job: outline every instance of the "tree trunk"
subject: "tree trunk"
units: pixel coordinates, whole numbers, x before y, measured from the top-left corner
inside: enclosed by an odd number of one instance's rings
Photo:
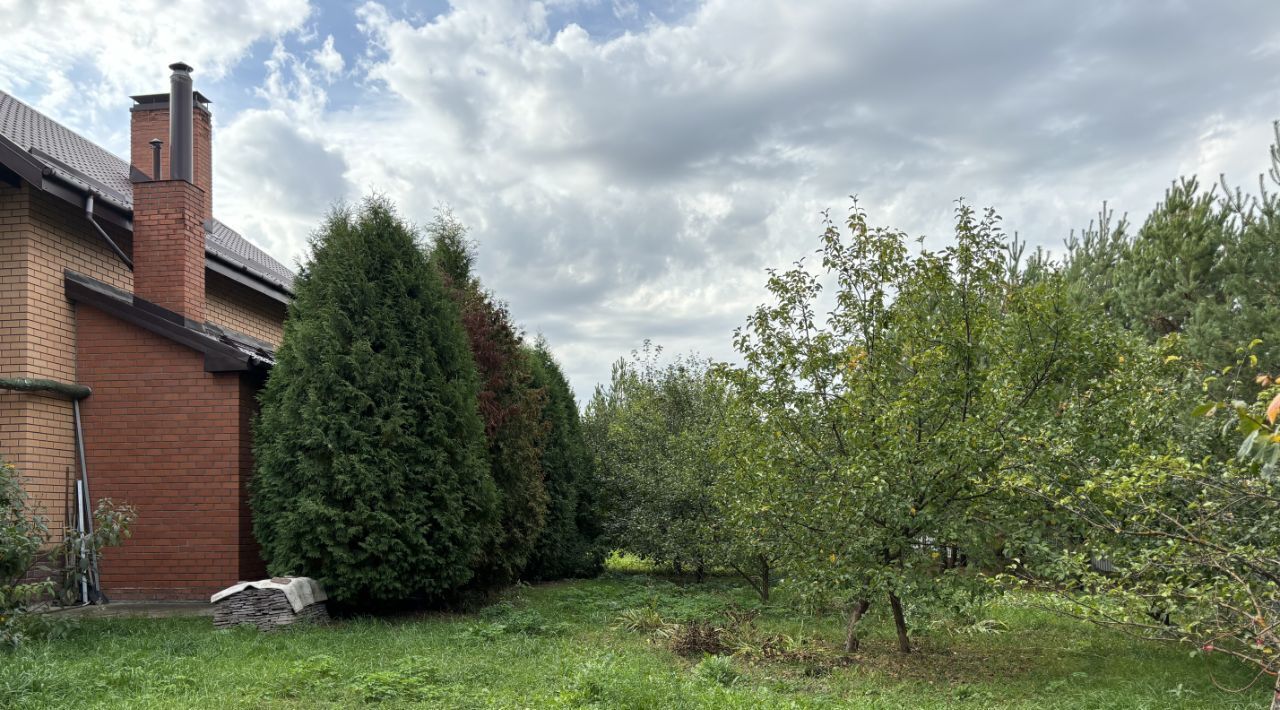
[[[857,625],[862,616],[866,613],[870,603],[868,600],[859,600],[854,606],[851,612],[848,620],[844,650],[847,653],[852,653],[857,651],[860,645],[860,641],[857,635]]]
[[[1280,673],[1277,673],[1274,689],[1274,693],[1271,705],[1271,710],[1280,710]]]
[[[900,599],[894,594],[890,592],[889,597],[898,638],[898,648],[900,652],[906,654],[911,652],[911,647],[908,634],[908,629],[905,620]]]
[[[705,564],[699,563],[695,569],[695,579],[698,584],[705,582],[706,577],[706,573]]]
[[[770,566],[767,558],[762,555],[759,558],[761,569],[761,579],[760,594],[762,602],[767,603],[769,599],[771,581],[770,576]]]
[[[679,577],[683,575],[683,567],[682,562],[678,559],[672,561],[672,565],[674,574]]]
[[[752,572],[744,570],[735,563],[730,562],[730,564],[740,577],[744,580],[756,591],[762,602],[767,603],[769,598],[769,582],[767,561],[761,558],[762,564],[761,577],[758,582]]]

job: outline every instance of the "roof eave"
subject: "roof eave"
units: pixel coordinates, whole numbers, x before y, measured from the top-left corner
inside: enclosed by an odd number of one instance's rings
[[[24,180],[38,187],[44,182],[44,177],[48,169],[14,142],[0,134],[0,163],[15,173]]]
[[[52,168],[2,135],[0,135],[0,163],[36,189],[54,196],[83,209],[86,197],[91,194],[95,197],[94,215],[132,232],[132,209],[113,194],[65,179]]]
[[[206,268],[281,303],[286,305],[290,303],[293,297],[292,292],[279,287],[245,266],[221,257],[218,253],[206,251]]]
[[[270,365],[262,358],[215,339],[200,331],[200,325],[176,313],[74,271],[66,270],[64,274],[64,287],[67,298],[73,302],[85,304],[203,354],[205,372],[237,372]]]

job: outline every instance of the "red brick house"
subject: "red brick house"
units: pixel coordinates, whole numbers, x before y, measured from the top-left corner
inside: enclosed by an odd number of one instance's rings
[[[139,512],[130,541],[107,552],[101,567],[102,589],[112,599],[201,599],[237,581],[265,575],[251,530],[245,490],[252,470],[249,423],[255,407],[255,395],[274,359],[294,274],[213,216],[210,102],[191,88],[190,67],[174,64],[170,93],[133,96],[130,161],[122,160],[0,90],[0,378],[39,378],[89,386],[93,393],[80,401],[84,450],[92,498],[130,502]],[[58,534],[70,524],[74,481],[79,475],[72,402],[53,393],[0,390],[0,454],[19,468],[29,495]]]

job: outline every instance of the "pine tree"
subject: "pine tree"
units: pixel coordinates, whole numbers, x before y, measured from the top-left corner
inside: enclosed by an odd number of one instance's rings
[[[319,579],[333,599],[357,605],[443,595],[467,583],[496,518],[497,496],[486,464],[484,426],[475,408],[479,384],[457,309],[419,248],[414,235],[385,199],[368,199],[356,209],[336,209],[311,241],[311,258],[298,277],[277,360],[261,397],[262,409],[255,423],[256,474],[252,486],[253,527],[272,574],[308,575]]]
[[[1118,267],[1116,285],[1119,314],[1127,323],[1156,337],[1175,332],[1182,333],[1192,330],[1211,312],[1222,311],[1227,297],[1224,291],[1220,257],[1232,238],[1228,214],[1218,208],[1213,192],[1201,190],[1197,180],[1190,178],[1175,183],[1166,193],[1165,198],[1147,218]]]
[[[1225,373],[1216,386],[1236,389],[1234,396],[1248,398],[1255,389],[1253,367],[1231,373],[1224,370],[1242,358],[1242,349],[1256,338],[1263,342],[1249,353],[1257,359],[1257,371],[1271,372],[1280,367],[1280,292],[1272,275],[1280,253],[1280,198],[1274,190],[1280,183],[1280,127],[1277,123],[1269,175],[1260,178],[1258,194],[1248,194],[1225,184],[1206,190],[1194,177],[1175,181],[1135,234],[1127,234],[1124,222],[1111,229],[1105,206],[1098,229],[1086,230],[1083,240],[1070,239],[1064,273],[1074,292],[1085,300],[1098,304],[1127,327],[1153,339],[1176,333],[1186,357]]]
[[[546,429],[543,423],[544,391],[533,382],[532,364],[523,347],[523,341],[504,304],[483,289],[473,271],[474,251],[463,226],[447,212],[441,212],[427,229],[431,237],[431,262],[441,275],[450,298],[457,304],[480,377],[478,405],[484,424],[490,470],[499,495],[499,517],[476,573],[475,587],[497,587],[519,579],[543,529],[547,508],[547,493],[544,486],[541,452]]]
[[[527,577],[534,579],[553,579],[594,576],[601,571],[605,550],[599,541],[601,534],[597,497],[598,483],[591,455],[585,441],[574,396],[562,371],[543,340],[527,351],[533,364],[534,382],[548,393],[543,415],[549,430],[541,457],[549,503],[546,524],[527,569]]]

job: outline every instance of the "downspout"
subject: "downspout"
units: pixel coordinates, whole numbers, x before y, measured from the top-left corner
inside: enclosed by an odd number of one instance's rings
[[[127,265],[130,270],[134,268],[131,260],[119,247],[96,221],[93,215],[94,199],[93,192],[88,192],[85,205],[85,215],[88,220],[94,227],[105,242],[114,252],[121,261]]]

